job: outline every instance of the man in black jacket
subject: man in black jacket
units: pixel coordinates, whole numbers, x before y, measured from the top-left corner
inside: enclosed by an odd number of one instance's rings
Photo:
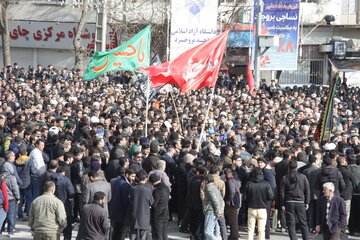
[[[156,164],[160,159],[158,155],[159,147],[159,145],[157,140],[155,140],[151,143],[150,148],[150,153],[148,157],[146,158],[142,164],[144,170],[149,174],[151,171],[156,169]]]
[[[201,185],[204,180],[207,173],[207,169],[203,166],[199,166],[196,170],[196,174],[191,180],[189,184],[188,189],[186,200],[186,204],[189,211],[189,218],[190,232],[195,240],[202,240],[204,233],[204,216],[202,206],[202,201],[200,197],[200,189]]]
[[[259,239],[265,239],[265,229],[267,217],[266,203],[274,198],[274,194],[269,183],[264,180],[263,173],[262,169],[258,168],[255,168],[252,173],[251,179],[247,183],[244,192],[244,199],[247,203],[249,208],[248,211],[248,239],[250,240],[254,239],[254,232],[256,220],[258,223]]]
[[[338,166],[338,168],[342,175],[345,183],[345,187],[343,191],[339,195],[344,199],[346,208],[347,219],[346,223],[349,224],[349,220],[351,208],[351,202],[353,191],[353,178],[352,173],[349,168],[345,157],[343,156],[339,156],[337,160]]]
[[[263,170],[264,178],[265,181],[269,182],[270,185],[273,191],[274,192],[275,192],[276,186],[275,174],[273,169],[269,166],[268,161],[264,158],[259,157],[257,160],[259,168],[260,168]],[[266,239],[270,239],[270,222],[272,202],[274,202],[272,200],[267,202],[267,220],[265,232],[265,237]]]
[[[80,210],[82,205],[81,201],[82,197],[81,186],[81,180],[83,177],[85,169],[82,160],[84,154],[81,148],[76,147],[73,152],[74,154],[74,160],[71,165],[71,181],[74,187],[75,194],[74,197],[74,203],[73,214],[75,221],[79,221]]]
[[[241,183],[239,180],[235,179],[232,173],[232,169],[226,169],[225,173],[226,177],[226,181],[225,184],[226,188],[225,195],[225,211],[230,228],[230,235],[228,239],[231,240],[236,240],[239,238],[238,229],[238,218],[239,210],[241,206],[241,198],[240,191]]]
[[[280,229],[281,231],[285,229],[286,225],[286,221],[284,212],[281,209],[282,206],[281,205],[278,200],[281,198],[279,197],[280,191],[279,193],[280,188],[279,188],[282,178],[288,173],[289,167],[288,169],[290,159],[291,157],[291,151],[289,150],[285,150],[283,154],[283,160],[276,164],[275,167],[275,175],[277,190],[276,205],[278,212],[278,219],[280,219],[281,228]]]
[[[153,184],[154,188],[153,194],[154,200],[151,211],[152,229],[152,236],[153,240],[168,240],[168,230],[169,210],[168,205],[170,193],[169,189],[161,180],[159,176],[155,174],[151,174],[149,177],[149,182]]]
[[[336,195],[340,195],[340,191],[341,193],[345,188],[345,183],[342,175],[340,171],[332,165],[333,163],[332,159],[328,156],[325,156],[323,160],[323,165],[324,163],[325,167],[321,169],[321,171],[318,177],[316,185],[317,189],[322,191],[322,186],[327,182],[331,182],[335,185],[335,190],[334,194]]]
[[[313,155],[309,155],[309,162],[310,166],[306,169],[305,169],[303,173],[307,178],[309,182],[310,188],[310,200],[309,207],[307,213],[307,218],[309,227],[312,231],[313,233],[315,232],[316,222],[316,213],[318,210],[318,200],[320,197],[320,191],[316,189],[316,181],[320,172],[320,168],[318,166],[318,159]]]
[[[357,158],[356,160],[356,155],[352,154],[347,156],[347,160],[349,165],[349,168],[352,173],[354,182],[353,183],[353,194],[351,204],[351,212],[349,222],[349,231],[352,232],[360,231],[360,224],[359,226],[360,217],[358,213],[360,212],[360,165],[356,165]]]
[[[116,145],[111,149],[110,154],[110,159],[115,159],[115,152],[117,152],[117,155],[121,157],[129,157],[128,151],[127,148],[128,140],[127,136],[123,135],[118,135],[116,138]]]
[[[137,239],[146,239],[149,237],[150,223],[150,207],[154,204],[154,200],[151,189],[146,184],[148,177],[147,173],[143,170],[139,172],[138,171],[137,176],[138,184],[132,187],[130,195],[130,206],[129,208],[131,220],[130,219],[131,225],[130,227],[131,235],[130,239],[134,240]]]
[[[296,224],[296,219],[298,219],[300,227],[302,234],[302,239],[307,240],[309,239],[309,235],[306,216],[306,211],[308,207],[310,200],[310,188],[309,183],[305,175],[297,172],[297,163],[294,159],[289,162],[289,174],[286,175],[281,182],[280,187],[280,202],[282,206],[282,210],[285,211],[286,217],[287,227],[288,225],[289,236],[291,240],[297,239],[295,226]]]
[[[75,193],[74,188],[70,180],[70,179],[65,176],[66,172],[66,168],[64,165],[58,167],[57,172],[51,175],[50,180],[54,182],[56,186],[55,196],[57,197],[63,202],[65,209],[67,217],[67,225],[65,229],[63,230],[64,240],[71,240],[72,232],[73,226],[72,228],[73,218],[73,204],[72,204]]]

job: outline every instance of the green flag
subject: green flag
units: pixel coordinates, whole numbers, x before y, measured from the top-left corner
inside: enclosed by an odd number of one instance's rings
[[[95,52],[92,59],[90,61],[84,74],[84,80],[87,81],[91,80],[107,72],[115,70],[126,70],[133,71],[138,68],[145,68],[149,66],[150,62],[150,43],[151,39],[150,34],[150,25],[149,25],[130,39],[125,43],[121,45],[116,48],[109,51],[105,51]]]

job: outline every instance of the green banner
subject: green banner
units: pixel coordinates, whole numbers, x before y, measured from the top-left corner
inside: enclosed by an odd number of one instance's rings
[[[92,59],[90,61],[84,74],[84,80],[87,81],[91,80],[107,72],[115,70],[126,70],[133,71],[138,68],[145,68],[149,66],[150,62],[150,44],[151,38],[150,29],[150,25],[149,25],[130,39],[125,43],[109,51],[105,51],[95,52]]]

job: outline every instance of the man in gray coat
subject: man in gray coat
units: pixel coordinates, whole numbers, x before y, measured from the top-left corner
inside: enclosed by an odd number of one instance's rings
[[[218,223],[218,219],[224,218],[224,212],[225,204],[223,199],[219,190],[214,183],[214,175],[207,175],[205,179],[205,196],[203,200],[203,209],[205,217],[204,230],[205,235],[208,240],[216,240],[221,239],[220,232],[220,228]]]
[[[102,180],[99,176],[98,172],[96,171],[92,171],[88,173],[88,174],[90,181],[85,187],[84,192],[83,190],[84,198],[84,204],[88,204],[91,203],[94,198],[95,193],[99,191],[104,193],[107,201],[105,201],[104,208],[108,214],[108,203],[111,199],[111,185],[106,180]]]
[[[82,208],[81,213],[81,219],[78,234],[76,240],[84,240],[82,239],[90,240],[104,240],[106,236],[106,232],[107,232],[110,226],[109,220],[107,218],[107,210],[104,209],[105,202],[107,202],[105,195],[105,193],[99,191],[95,193],[92,203],[86,205]]]
[[[15,170],[12,164],[8,162],[5,162],[2,168],[2,172],[1,177],[6,183],[8,192],[9,205],[9,209],[7,213],[7,221],[8,225],[7,230],[9,235],[13,235],[15,231],[15,224],[16,206],[19,202],[20,198],[20,193],[16,178],[14,175]]]

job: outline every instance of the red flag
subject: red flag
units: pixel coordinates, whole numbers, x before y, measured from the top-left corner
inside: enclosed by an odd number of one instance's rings
[[[251,65],[251,61],[249,56],[247,67],[247,78],[249,89],[250,94],[254,97],[255,97],[254,88],[254,78],[252,72]]]
[[[151,78],[152,87],[158,87],[167,84],[171,84],[178,85],[183,93],[192,90],[196,90],[206,86],[215,87],[217,77],[221,64],[228,36],[229,30],[228,30],[223,33],[195,47],[188,50],[177,57],[177,58],[156,66],[151,66],[145,69]]]

